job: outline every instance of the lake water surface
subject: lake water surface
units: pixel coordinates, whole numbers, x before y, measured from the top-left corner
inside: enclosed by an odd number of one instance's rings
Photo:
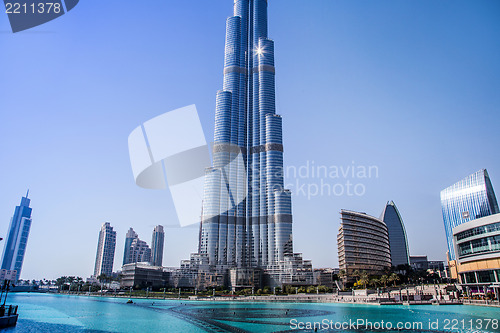
[[[319,332],[499,332],[500,308],[458,305],[440,306],[386,306],[325,303],[265,303],[159,300],[134,299],[134,304],[126,304],[127,299],[117,298],[18,293],[9,295],[7,303],[19,305],[19,319],[16,327],[3,330],[2,333],[51,332],[243,332],[314,332],[314,324]]]

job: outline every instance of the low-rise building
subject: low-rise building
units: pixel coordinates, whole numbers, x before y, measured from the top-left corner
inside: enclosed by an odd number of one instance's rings
[[[419,255],[415,256],[410,256],[410,265],[413,270],[418,271],[427,271],[429,268],[429,264],[428,257],[423,255]]]
[[[495,214],[470,221],[453,228],[453,240],[455,248],[456,260],[449,261],[452,278],[458,279],[460,284],[468,291],[480,293],[494,292],[498,300],[500,293],[500,214]]]
[[[339,273],[339,269],[337,268],[319,268],[313,270],[314,280],[314,284],[320,286],[320,285],[325,286],[329,288],[333,288],[336,286],[335,282],[337,279]]]
[[[121,288],[130,288],[141,289],[148,288],[157,289],[169,287],[170,283],[171,272],[167,271],[162,267],[152,266],[148,263],[130,263],[132,264],[127,264],[122,267],[122,271]]]

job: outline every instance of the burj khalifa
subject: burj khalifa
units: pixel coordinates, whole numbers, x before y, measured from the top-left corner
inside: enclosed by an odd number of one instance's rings
[[[223,88],[217,92],[216,101],[215,132],[213,151],[213,166],[206,169],[199,253],[207,257],[211,266],[231,268],[267,268],[278,264],[288,254],[293,254],[291,192],[284,188],[282,117],[276,113],[275,92],[274,42],[268,38],[268,0],[234,0],[234,16],[227,18]]]

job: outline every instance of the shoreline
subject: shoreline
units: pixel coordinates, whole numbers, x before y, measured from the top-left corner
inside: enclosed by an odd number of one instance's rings
[[[496,301],[455,299],[453,300],[442,300],[402,301],[396,301],[378,297],[348,296],[341,296],[333,294],[315,294],[279,295],[253,296],[198,296],[176,297],[167,297],[155,295],[150,296],[118,294],[80,293],[65,293],[37,292],[33,291],[28,293],[59,295],[64,296],[79,296],[99,298],[103,297],[108,298],[113,298],[147,300],[171,300],[201,302],[244,302],[267,303],[332,303],[343,304],[366,305],[380,306],[401,305],[405,306],[418,305],[434,305],[438,306],[445,305],[466,305],[496,307],[500,307],[500,302]]]

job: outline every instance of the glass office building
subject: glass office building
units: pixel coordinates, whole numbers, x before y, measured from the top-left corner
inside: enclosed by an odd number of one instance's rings
[[[215,134],[213,153],[213,166],[206,171],[199,253],[208,257],[210,266],[248,268],[259,268],[268,267],[284,260],[285,256],[293,253],[292,230],[292,208],[290,191],[284,189],[283,162],[282,117],[276,114],[275,93],[274,42],[268,38],[267,15],[267,0],[234,0],[234,16],[227,19],[223,88],[217,93],[216,100]],[[233,163],[238,157],[242,158],[243,163]],[[242,201],[234,199],[243,197]]]
[[[28,238],[30,231],[32,221],[31,216],[32,212],[32,208],[29,207],[30,201],[27,193],[26,197],[22,197],[20,205],[16,206],[14,214],[11,219],[8,231],[8,235],[5,244],[2,257],[1,269],[6,271],[17,272],[10,276],[12,280],[18,280],[20,277],[26,250]]]
[[[499,209],[496,197],[487,171],[483,169],[467,177],[455,184],[441,191],[441,200],[444,225],[447,241],[450,260],[456,260],[456,254],[453,245],[453,228],[472,220],[499,213]]]
[[[381,215],[380,220],[384,221],[388,229],[388,232],[390,244],[391,258],[392,266],[405,265],[409,265],[409,252],[407,236],[402,218],[396,206],[393,201],[388,202]]]

